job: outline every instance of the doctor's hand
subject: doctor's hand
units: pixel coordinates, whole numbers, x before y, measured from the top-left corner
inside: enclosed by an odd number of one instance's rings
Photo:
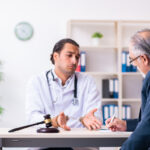
[[[80,118],[80,120],[84,126],[90,130],[93,130],[100,129],[102,124],[100,120],[95,117],[94,114],[97,110],[97,108],[94,109],[89,112],[89,113],[84,116],[85,117]]]
[[[110,118],[105,121],[106,127],[112,131],[126,131],[127,127],[126,121],[118,119],[119,118],[114,118],[113,122],[111,122],[111,118]]]
[[[71,130],[69,129],[71,128],[66,125],[68,120],[68,116],[65,115],[64,112],[61,112],[60,114],[53,119],[52,120],[52,125],[55,127],[60,127],[64,129],[65,130]]]

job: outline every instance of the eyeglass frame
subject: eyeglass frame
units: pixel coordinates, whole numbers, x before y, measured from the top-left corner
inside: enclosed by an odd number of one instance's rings
[[[133,62],[134,61],[138,59],[141,55],[138,56],[132,59],[133,58],[129,57],[129,61],[130,59],[129,63],[132,64]]]

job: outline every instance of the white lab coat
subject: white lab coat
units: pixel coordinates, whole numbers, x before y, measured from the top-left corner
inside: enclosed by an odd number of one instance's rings
[[[79,103],[78,105],[74,105],[73,106],[72,101],[74,97],[74,81],[75,75],[72,75],[66,82],[64,86],[62,86],[61,81],[57,76],[54,71],[53,69],[52,71],[54,75],[55,81],[53,81],[53,78],[50,72],[48,75],[50,86],[50,92],[49,90],[45,71],[37,76],[32,77],[27,86],[26,103],[26,111],[27,121],[28,123],[32,123],[42,121],[45,114],[50,114],[52,118],[53,117],[57,115],[61,112],[63,112],[70,117],[73,117],[77,119],[73,120],[75,119],[70,119],[67,123],[68,127],[74,128],[83,127],[83,126],[79,120],[80,117],[85,115],[86,114],[91,110],[94,108],[98,108],[98,110],[95,114],[99,119],[101,115],[100,110],[101,105],[100,96],[95,84],[92,78],[88,75],[77,72],[76,71],[77,81],[78,79],[77,86],[77,95]]]

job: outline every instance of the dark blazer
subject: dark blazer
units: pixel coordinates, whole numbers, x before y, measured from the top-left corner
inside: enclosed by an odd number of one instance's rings
[[[141,107],[140,114],[138,119],[133,119],[127,120],[127,131],[134,131],[130,137],[126,140],[122,146],[121,150],[147,150],[150,145],[150,71],[149,71],[146,76],[144,80],[143,79],[143,84],[141,93],[142,101]]]

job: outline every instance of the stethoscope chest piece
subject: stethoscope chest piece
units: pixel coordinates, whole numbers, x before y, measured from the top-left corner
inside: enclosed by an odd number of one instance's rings
[[[74,105],[78,105],[79,103],[78,99],[77,98],[73,98],[72,103]]]

